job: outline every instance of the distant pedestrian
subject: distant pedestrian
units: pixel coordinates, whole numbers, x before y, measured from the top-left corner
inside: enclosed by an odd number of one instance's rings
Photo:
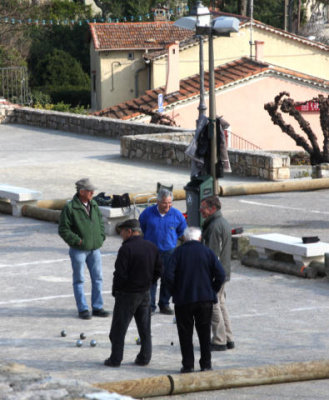
[[[115,265],[113,280],[112,293],[115,298],[115,302],[111,328],[109,337],[112,345],[112,351],[110,357],[104,361],[104,365],[111,367],[119,367],[123,358],[125,336],[129,325],[133,317],[136,323],[141,343],[140,351],[135,360],[135,364],[142,366],[146,365],[150,362],[152,353],[151,330],[150,287],[155,283],[162,273],[162,264],[157,247],[152,243],[142,238],[139,221],[135,219],[130,219],[118,225],[123,242],[119,250]]]
[[[76,182],[76,193],[71,201],[66,204],[61,214],[60,218],[58,231],[63,240],[70,246],[69,253],[73,271],[73,287],[75,299],[79,314],[79,318],[84,319],[90,319],[94,316],[103,317],[107,317],[110,313],[103,308],[102,287],[102,262],[100,249],[105,239],[104,227],[101,213],[96,202],[92,199],[95,188],[87,177]],[[84,276],[85,264],[87,264],[92,283],[91,296],[92,314],[90,313],[84,292]]]
[[[148,240],[155,244],[159,250],[165,271],[167,267],[170,257],[176,247],[178,238],[182,237],[187,224],[183,214],[177,209],[172,206],[173,196],[172,192],[166,189],[160,189],[157,198],[157,204],[146,208],[141,214],[139,219],[142,230],[144,234],[144,239]],[[170,294],[162,278],[161,280],[160,293],[158,302],[160,313],[169,315],[173,314],[173,310],[169,307]],[[157,283],[151,286],[151,304],[152,314],[156,309],[156,299]]]
[[[175,249],[168,267],[165,272],[165,279],[172,295],[175,306],[176,321],[182,356],[182,364],[181,373],[194,372],[193,327],[195,326],[199,339],[201,356],[199,362],[201,371],[212,370],[211,359],[210,340],[211,332],[211,320],[213,304],[217,302],[217,294],[225,280],[225,273],[218,259],[214,253],[200,242],[201,238],[201,229],[189,226],[184,232],[185,243]]]
[[[225,271],[227,283],[230,279],[231,271],[231,228],[229,224],[222,214],[221,209],[221,203],[218,196],[209,196],[201,201],[200,211],[203,218],[205,218],[202,229],[202,235],[203,243],[215,253],[221,262]],[[212,344],[211,349],[214,351],[221,351],[234,348],[235,347],[230,320],[226,304],[226,282],[222,287],[218,294],[218,303],[214,306],[212,318]]]

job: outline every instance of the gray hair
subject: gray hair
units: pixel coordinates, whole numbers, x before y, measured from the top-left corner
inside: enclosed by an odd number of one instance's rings
[[[157,196],[157,200],[160,201],[164,198],[172,197],[171,198],[173,201],[174,197],[173,199],[173,194],[170,190],[163,188],[161,188],[158,193]]]
[[[195,240],[200,241],[201,237],[201,229],[197,227],[187,227],[184,232],[184,237],[186,241],[188,241]]]

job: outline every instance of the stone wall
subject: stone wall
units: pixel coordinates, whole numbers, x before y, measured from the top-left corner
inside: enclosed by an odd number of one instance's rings
[[[15,123],[88,135],[115,138],[121,138],[121,156],[128,158],[154,162],[186,168],[190,166],[190,160],[184,153],[194,134],[193,131],[153,124],[148,124],[91,116],[36,109],[26,107],[0,106],[0,123]],[[270,180],[290,179],[290,160],[289,155],[268,153],[259,151],[248,151],[228,150],[233,175],[252,176]]]
[[[59,130],[95,136],[115,138],[128,135],[139,135],[162,132],[189,132],[185,130],[177,127],[172,127],[154,124],[147,124],[108,118],[104,117],[97,117],[93,116],[36,109],[25,107],[0,107],[0,122],[5,123],[14,123],[34,126],[43,128]]]
[[[121,137],[121,155],[126,158],[143,160],[184,167],[190,167],[190,158],[185,155],[185,151],[193,136],[193,132],[185,133],[161,134],[154,134],[146,136],[126,136]],[[254,151],[228,150],[233,175],[259,177],[263,179],[273,180],[290,179],[290,158],[286,155],[269,153],[262,151]]]

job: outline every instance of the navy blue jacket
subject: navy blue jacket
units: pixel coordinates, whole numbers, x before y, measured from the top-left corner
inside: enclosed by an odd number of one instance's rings
[[[172,256],[169,264],[165,271],[165,282],[173,297],[173,302],[177,305],[183,305],[192,303],[210,301],[216,304],[217,300],[217,294],[225,280],[225,272],[220,262],[214,252],[198,241],[193,240],[184,243],[182,246],[176,248]]]

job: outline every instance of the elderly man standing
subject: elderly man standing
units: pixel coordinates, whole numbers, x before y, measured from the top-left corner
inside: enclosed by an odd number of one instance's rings
[[[155,244],[159,250],[165,272],[171,256],[176,246],[178,238],[182,237],[187,224],[183,214],[177,209],[172,206],[173,196],[172,192],[166,189],[160,189],[157,198],[157,204],[146,208],[141,214],[139,220],[144,235],[144,239],[148,240]],[[163,280],[161,278],[160,292],[158,305],[161,313],[171,315],[173,312],[169,305],[170,294]],[[156,309],[156,299],[157,283],[151,286],[151,308],[153,314]]]
[[[202,237],[204,244],[212,250],[217,256],[221,262],[224,268],[226,276],[226,282],[230,280],[231,266],[231,228],[226,219],[222,216],[221,207],[221,203],[218,196],[209,196],[201,201],[200,210],[202,217],[206,219],[203,224]],[[224,351],[235,347],[230,321],[226,305],[226,299],[225,286],[224,284],[218,294],[218,303],[213,307],[212,324],[212,344],[211,349],[214,351]]]
[[[182,356],[182,364],[181,373],[194,372],[193,327],[195,326],[199,339],[201,356],[199,360],[201,371],[211,370],[211,352],[210,347],[211,325],[211,320],[213,304],[217,302],[217,293],[224,282],[225,278],[225,273],[216,255],[208,248],[204,245],[200,243],[201,237],[201,229],[194,227],[190,227],[185,230],[184,237],[186,242],[175,250],[165,274],[165,278],[168,286],[173,296],[173,300],[175,304],[175,310],[178,333]]]
[[[118,225],[123,242],[119,250],[115,265],[115,269],[113,279],[112,293],[115,298],[115,302],[112,323],[109,337],[112,344],[112,351],[110,357],[104,361],[104,365],[111,367],[119,367],[123,358],[125,336],[131,320],[134,316],[141,342],[141,349],[135,360],[135,364],[142,366],[146,365],[150,362],[152,353],[151,330],[150,301],[150,288],[152,283],[155,283],[160,276],[162,271],[162,265],[157,247],[152,243],[142,238],[139,221],[135,219],[129,219]]]
[[[74,294],[79,314],[79,318],[84,319],[90,319],[94,316],[103,317],[107,317],[110,313],[104,310],[103,306],[102,289],[102,263],[100,249],[105,239],[104,227],[101,213],[96,202],[92,199],[95,188],[87,177],[76,182],[76,187],[77,191],[72,200],[68,202],[61,213],[58,232],[61,237],[70,247],[69,251],[73,272],[73,284]],[[87,264],[91,279],[92,285],[91,301],[92,305],[92,315],[90,313],[84,292],[84,274],[85,264]]]

